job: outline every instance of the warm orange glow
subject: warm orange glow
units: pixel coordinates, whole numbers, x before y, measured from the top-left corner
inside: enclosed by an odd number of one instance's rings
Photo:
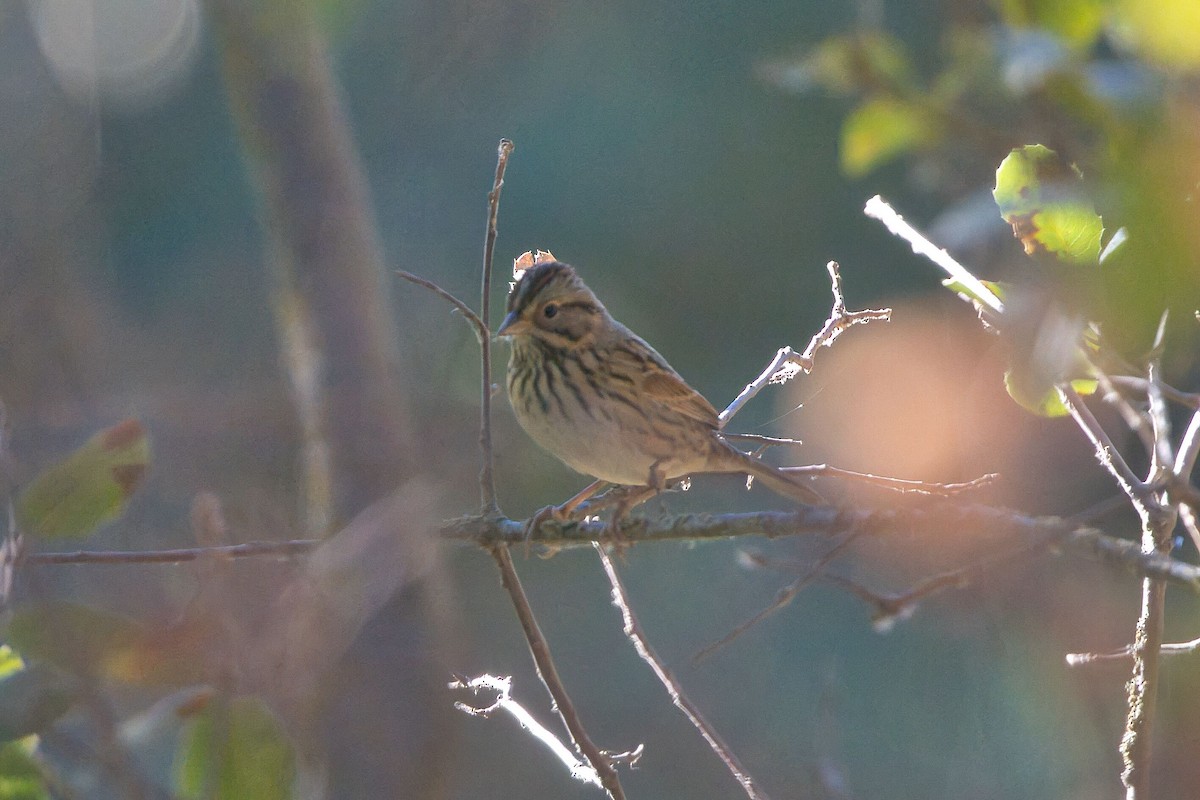
[[[1019,455],[1022,429],[1027,417],[1006,394],[1003,383],[1004,364],[998,339],[983,332],[968,310],[956,315],[931,304],[896,305],[892,322],[846,335],[830,350],[819,354],[814,376],[794,383],[786,401],[794,405],[804,402],[804,409],[786,419],[795,421],[789,433],[805,440],[806,460],[823,459],[836,466],[909,480],[960,481],[1010,466]],[[847,482],[838,482],[854,498],[864,493],[878,500],[879,491]]]

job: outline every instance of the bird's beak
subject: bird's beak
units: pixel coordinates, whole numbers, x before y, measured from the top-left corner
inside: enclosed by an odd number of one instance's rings
[[[496,334],[499,337],[509,337],[521,334],[527,331],[529,327],[529,323],[519,317],[518,312],[514,310],[507,315],[502,322]]]

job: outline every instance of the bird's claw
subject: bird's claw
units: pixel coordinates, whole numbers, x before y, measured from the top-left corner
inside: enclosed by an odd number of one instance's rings
[[[525,526],[523,539],[525,555],[528,559],[534,533],[540,528],[543,523],[553,520],[561,523],[570,521],[574,516],[571,510],[566,508],[565,505],[552,505],[541,508],[530,517]]]

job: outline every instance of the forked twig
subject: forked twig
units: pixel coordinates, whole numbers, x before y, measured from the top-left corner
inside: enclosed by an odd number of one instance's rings
[[[720,425],[724,426],[741,408],[767,385],[785,383],[802,372],[807,373],[811,372],[817,350],[823,346],[831,346],[833,341],[844,331],[855,325],[875,321],[888,321],[891,309],[868,309],[851,312],[846,310],[841,281],[840,268],[837,262],[829,261],[827,267],[831,280],[834,300],[830,316],[820,330],[813,336],[803,352],[797,353],[789,345],[779,349],[772,361],[755,380],[748,384],[718,417]]]
[[[622,614],[624,633],[630,640],[638,654],[651,668],[669,694],[675,706],[681,710],[742,787],[750,800],[767,800],[767,796],[756,786],[753,778],[732,751],[685,693],[674,675],[664,664],[648,641],[640,624],[630,605],[627,593],[614,563],[602,544],[597,543],[595,547],[611,586],[613,601]]]
[[[600,778],[592,767],[578,759],[575,752],[565,745],[548,729],[539,722],[519,703],[511,698],[511,677],[499,677],[485,674],[472,679],[459,676],[449,683],[449,688],[469,690],[477,694],[483,690],[495,691],[497,695],[494,703],[481,707],[458,701],[454,703],[456,709],[473,716],[489,717],[497,711],[503,711],[513,716],[521,727],[544,744],[569,770],[573,778],[602,788]]]

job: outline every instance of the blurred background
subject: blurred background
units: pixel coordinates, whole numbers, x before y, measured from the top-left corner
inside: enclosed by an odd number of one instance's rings
[[[805,446],[773,457],[941,482],[1003,474],[976,498],[1033,513],[1075,514],[1115,492],[1073,425],[1028,414],[1004,393],[1005,351],[929,265],[861,212],[877,192],[983,277],[1021,280],[1028,261],[989,197],[997,164],[1015,145],[1044,142],[1081,167],[1103,213],[1156,219],[1161,270],[1108,291],[1104,314],[1159,310],[1164,295],[1196,306],[1195,205],[1174,209],[1196,186],[1197,13],[1181,0],[1150,16],[1141,3],[922,2],[415,2],[203,3],[193,0],[105,0],[81,4],[0,1],[0,386],[18,484],[120,418],[141,419],[154,443],[150,475],[123,518],[79,546],[136,550],[189,545],[193,497],[204,490],[221,499],[231,541],[302,538],[312,532],[315,489],[305,479],[307,430],[297,404],[287,296],[368,326],[383,339],[391,390],[363,405],[365,418],[393,418],[399,450],[374,486],[333,487],[324,532],[338,529],[391,486],[416,480],[433,501],[424,527],[478,510],[478,356],[472,331],[440,299],[392,276],[400,268],[426,277],[476,305],[486,208],[500,136],[516,142],[501,205],[492,312],[502,309],[512,257],[539,247],[574,265],[616,316],[650,342],[720,409],[786,344],[801,349],[829,313],[828,260],[840,261],[849,307],[893,307],[893,323],[856,328],[819,356],[815,373],[759,395],[731,427],[804,439]],[[760,566],[815,561],[831,542],[801,538],[634,547],[622,571],[647,633],[697,703],[772,797],[1085,798],[1117,796],[1126,665],[1068,670],[1065,653],[1120,648],[1133,635],[1138,580],[1066,557],[1021,561],[923,603],[913,618],[877,633],[866,606],[841,587],[817,583],[772,617],[698,665],[692,656],[768,603],[796,574]],[[327,763],[328,797],[595,797],[507,718],[473,719],[452,711],[449,672],[513,674],[516,698],[547,724],[554,720],[490,557],[471,546],[441,545],[417,580],[397,569],[395,597],[366,609],[317,681],[325,704],[309,724]],[[622,778],[631,797],[739,797],[738,789],[624,640],[594,553],[582,550],[517,562],[565,680],[595,740],[611,751],[646,744],[640,767]],[[69,598],[169,627],[193,602],[197,576],[180,566],[47,567],[19,576],[29,598]],[[830,570],[879,590],[898,590],[978,555],[972,530],[949,542],[915,531],[852,548]],[[587,481],[538,450],[518,428],[501,392],[494,415],[501,509],[516,519],[571,495]],[[1168,666],[1154,770],[1164,796],[1183,796],[1200,783],[1197,677]],[[366,252],[361,283],[287,264],[338,237],[320,227],[326,208],[349,209]],[[264,58],[313,68],[298,84],[330,103],[316,132],[273,110],[293,97],[251,63],[271,35],[282,37]],[[779,507],[774,496],[712,477],[639,513]],[[271,604],[297,564],[243,560],[229,568],[248,617]],[[295,211],[325,191],[288,153],[321,153],[326,133],[350,165],[347,193]],[[1192,639],[1196,602],[1172,593],[1168,637]],[[1194,388],[1191,333],[1166,354],[1171,379]],[[884,504],[889,497],[829,480],[819,488],[833,503]],[[145,686],[112,702],[133,716],[159,695]],[[1136,524],[1117,516],[1112,531],[1136,537]]]

